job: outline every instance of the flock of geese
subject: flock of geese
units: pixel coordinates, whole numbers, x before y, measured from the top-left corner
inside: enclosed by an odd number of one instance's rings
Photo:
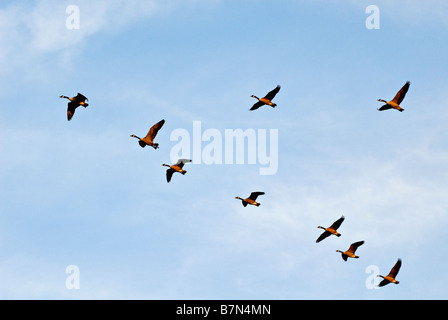
[[[393,99],[389,101],[382,99],[378,99],[378,101],[386,103],[377,110],[381,111],[393,109],[401,112],[405,110],[400,106],[410,86],[410,82],[408,80],[403,87],[399,90]],[[157,150],[160,145],[153,140],[166,121],[163,119],[151,127],[145,137],[141,138],[133,134],[130,136],[139,140],[137,141],[142,148],[149,146]],[[87,103],[88,99],[83,94],[79,93],[73,97],[61,95],[60,98],[65,98],[69,100],[67,110],[67,120],[70,121],[73,117],[76,109],[80,106],[86,108],[89,104]],[[276,95],[280,90],[280,84],[266,94],[262,99],[254,95],[250,96],[258,100],[249,110],[252,111],[266,105],[274,108],[278,105],[272,101]],[[337,231],[346,217],[342,216],[327,228],[320,226],[316,227],[325,230],[317,239],[316,242],[317,243],[332,235],[339,237],[342,235]],[[161,164],[169,168],[166,171],[166,179],[169,184],[173,174],[177,172],[185,176],[187,171],[183,169],[185,164],[192,161],[189,159],[179,159],[177,163],[172,165]],[[387,276],[376,275],[384,279],[377,285],[381,287],[391,283],[397,284],[400,282],[395,279],[401,267],[401,260],[399,258]],[[345,262],[350,258],[360,258],[355,253],[358,248],[365,243],[363,241],[358,241],[351,244],[347,251],[336,250],[336,252],[341,253],[342,258]],[[250,194],[248,198],[234,197],[241,201],[243,206],[252,205],[257,207],[261,204],[256,201],[258,197],[266,193],[258,191]]]
[[[393,99],[388,101],[383,99],[378,99],[378,101],[386,103],[377,110],[382,111],[393,109],[403,112],[405,110],[400,105],[409,89],[410,85],[408,80],[403,86],[396,94]],[[378,284],[379,288],[391,283],[397,284],[400,282],[395,279],[401,267],[402,261],[399,257],[395,264],[390,271],[388,275],[385,276],[381,275],[376,275],[384,279]],[[334,235],[340,238],[341,234],[337,230],[345,219],[345,217],[343,216],[337,220],[329,227],[325,228],[321,226],[317,227],[325,230],[318,238],[316,241],[317,243],[330,236],[330,235]],[[364,241],[358,241],[351,244],[348,250],[344,251],[336,250],[336,252],[341,253],[342,258],[345,262],[349,258],[360,258],[355,253],[358,248],[359,247],[364,244]]]
[[[342,216],[334,222],[327,228],[320,226],[316,227],[325,230],[321,235],[317,238],[316,243],[318,243],[329,236],[334,235],[340,238],[341,234],[337,231],[346,217]],[[384,278],[377,286],[382,287],[390,283],[398,284],[400,282],[395,279],[400,269],[401,265],[401,259],[399,258],[387,276],[379,275],[376,276]],[[348,250],[344,251],[336,250],[336,252],[341,253],[342,258],[345,262],[349,258],[360,258],[355,253],[358,248],[365,243],[361,240],[351,244]]]

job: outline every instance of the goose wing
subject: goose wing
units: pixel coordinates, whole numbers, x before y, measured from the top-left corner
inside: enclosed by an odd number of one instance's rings
[[[70,121],[74,115],[75,111],[78,106],[77,102],[71,101],[68,103],[67,113],[67,117],[68,121]]]
[[[162,120],[152,126],[148,132],[146,136],[146,137],[151,139],[152,140],[154,139],[160,129],[161,129],[165,122],[165,120]]]
[[[278,86],[267,94],[266,95],[264,98],[271,100],[274,98],[279,91],[281,87],[279,86],[281,85],[276,85]]]
[[[256,102],[250,109],[252,111],[257,109],[264,105],[265,105],[265,103],[260,101]]]
[[[391,270],[389,274],[389,276],[393,277],[394,278],[395,278],[399,271],[401,266],[401,259],[398,259],[398,260],[394,266]]]
[[[386,104],[384,105],[377,110],[382,111],[387,110],[392,108],[390,105]]]
[[[353,253],[357,250],[357,248],[363,244],[364,244],[364,241],[359,241],[351,244],[349,250],[347,250]]]
[[[184,164],[192,161],[189,159],[179,159],[177,163],[176,164],[179,168],[183,168]]]
[[[403,100],[409,88],[410,84],[410,83],[408,80],[406,83],[400,90],[396,95],[393,100],[395,102],[398,104],[400,104]]]
[[[386,279],[384,279],[377,285],[380,287],[382,287],[390,283],[390,281]]]
[[[332,234],[328,231],[324,231],[318,238],[316,241],[316,243],[320,242],[321,241],[331,235]]]
[[[331,228],[334,228],[332,229],[337,230],[340,226],[344,220],[345,218],[343,215],[342,217],[335,221],[331,226]]]
[[[175,171],[174,169],[170,168],[168,169],[167,169],[166,173],[166,177],[168,184],[171,180],[172,176]]]
[[[81,102],[82,101],[88,101],[87,97],[86,97],[80,93],[79,92],[75,98],[76,100]]]
[[[249,197],[249,199],[250,199],[255,201],[259,195],[263,195],[266,193],[262,192],[252,192]]]

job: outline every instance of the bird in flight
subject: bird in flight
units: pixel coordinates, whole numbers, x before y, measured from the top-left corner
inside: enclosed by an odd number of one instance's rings
[[[342,257],[344,261],[348,261],[347,260],[348,257],[353,258],[359,258],[359,256],[355,255],[355,251],[356,251],[358,247],[364,244],[364,241],[357,241],[359,242],[352,243],[347,251],[336,250],[336,252],[340,252]]]
[[[237,196],[237,197],[234,198],[241,200],[242,201],[242,205],[245,207],[249,204],[251,205],[260,206],[260,203],[256,202],[257,197],[266,193],[262,192],[252,192],[249,197],[244,199]]]
[[[380,111],[388,110],[393,108],[401,112],[405,110],[400,106],[400,105],[404,98],[408,90],[410,85],[411,84],[408,80],[405,84],[395,96],[393,100],[389,101],[383,100],[384,99],[379,99],[377,100],[385,103],[387,103],[378,109]]]
[[[273,99],[279,91],[280,89],[280,85],[277,85],[277,87],[268,93],[267,92],[266,96],[262,98],[258,98],[257,96],[253,95],[250,96],[258,100],[250,109],[251,111],[259,108],[264,105],[268,105],[274,108],[274,107],[278,105],[272,102]]]
[[[378,277],[382,277],[384,279],[377,285],[380,287],[384,286],[390,283],[398,284],[400,282],[395,279],[401,267],[402,262],[401,259],[398,259],[396,263],[387,276],[378,275]]]
[[[165,120],[162,120],[152,126],[145,137],[141,138],[133,134],[130,136],[139,139],[138,143],[143,149],[147,144],[155,149],[159,148],[159,144],[154,142],[154,138],[155,138],[158,132],[165,122]]]
[[[68,97],[64,95],[61,95],[60,98],[65,98],[69,100],[67,112],[67,118],[69,122],[72,118],[74,114],[77,107],[81,106],[86,107],[89,105],[86,101],[88,101],[88,100],[85,96],[80,93],[79,93],[74,97]]]
[[[175,172],[178,172],[184,175],[188,172],[187,171],[183,169],[184,164],[192,161],[188,159],[179,159],[177,163],[173,165],[163,164],[161,165],[168,167],[167,171],[166,172],[166,177],[168,184],[171,180],[172,176]]]
[[[330,227],[326,228],[319,226],[316,228],[320,228],[325,230],[318,238],[315,242],[319,242],[331,235],[335,235],[340,238],[341,234],[337,232],[337,230],[345,219],[344,216],[340,216],[342,217],[340,218],[333,223]]]

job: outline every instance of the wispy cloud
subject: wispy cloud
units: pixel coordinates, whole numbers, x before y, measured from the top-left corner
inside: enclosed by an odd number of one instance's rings
[[[0,9],[0,45],[2,49],[0,55],[0,65],[3,71],[15,71],[29,68],[45,54],[57,53],[59,58],[67,60],[72,55],[78,53],[89,37],[100,32],[115,32],[128,25],[142,19],[150,17],[156,13],[176,7],[179,1],[169,1],[165,2],[153,0],[149,1],[109,1],[101,0],[92,2],[83,0],[77,1],[72,5],[79,7],[80,29],[70,29],[66,27],[66,20],[71,16],[66,11],[67,7],[73,3],[68,2],[48,0],[40,1],[12,2]]]

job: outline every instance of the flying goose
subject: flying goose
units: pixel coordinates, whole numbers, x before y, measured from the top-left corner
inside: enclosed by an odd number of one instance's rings
[[[268,93],[265,97],[261,98],[256,97],[258,96],[252,95],[250,96],[259,100],[250,108],[251,112],[253,110],[255,110],[264,105],[269,105],[274,108],[277,104],[273,103],[272,100],[279,91],[280,89],[280,85],[277,85],[277,87]]]
[[[338,220],[333,223],[330,227],[326,228],[319,226],[316,228],[320,228],[325,230],[319,237],[316,241],[317,242],[319,242],[331,235],[335,235],[340,238],[341,234],[337,232],[337,230],[345,219],[344,216],[341,216]]]
[[[187,159],[179,159],[177,163],[173,165],[163,164],[161,165],[164,166],[169,167],[166,172],[167,183],[168,181],[168,184],[171,180],[173,173],[178,172],[182,174],[183,175],[184,175],[188,172],[185,170],[183,170],[183,167],[185,163],[191,162],[191,160]]]
[[[60,98],[65,98],[69,100],[67,112],[67,118],[69,122],[72,118],[75,112],[76,108],[81,105],[84,107],[88,107],[88,102],[87,104],[88,99],[83,95],[79,93],[74,97],[71,97],[71,98],[61,94]]]
[[[395,279],[400,269],[401,265],[401,259],[398,259],[396,263],[387,276],[378,275],[378,277],[382,277],[384,279],[377,285],[380,287],[384,286],[390,283],[398,284],[400,282]]]
[[[147,134],[144,138],[141,138],[133,134],[130,136],[139,139],[138,143],[143,149],[147,144],[155,149],[159,148],[159,144],[153,141],[158,132],[165,122],[165,120],[162,120],[152,126]]]
[[[377,110],[382,111],[387,110],[393,108],[401,112],[405,109],[401,108],[400,104],[403,100],[408,90],[410,85],[411,84],[408,80],[405,84],[395,96],[393,100],[389,101],[388,101],[381,99],[377,100],[385,103],[387,103]]]
[[[234,198],[241,200],[242,201],[242,205],[245,207],[249,204],[251,205],[260,206],[260,203],[256,202],[257,197],[266,193],[262,192],[252,192],[249,197],[244,199],[237,196],[237,197]]]
[[[336,252],[340,252],[342,257],[344,261],[348,261],[347,260],[348,257],[353,258],[359,258],[359,256],[355,255],[355,251],[356,251],[358,247],[364,244],[364,241],[357,241],[359,242],[352,243],[347,251],[336,250]]]

